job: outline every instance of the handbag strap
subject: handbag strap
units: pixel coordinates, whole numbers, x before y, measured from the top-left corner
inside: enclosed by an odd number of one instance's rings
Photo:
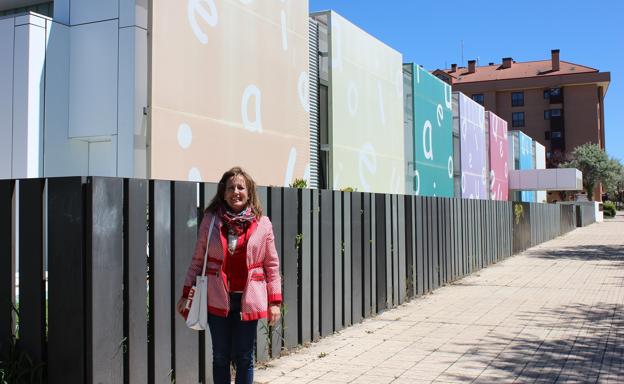
[[[202,275],[200,276],[205,276],[208,253],[209,243],[211,238],[212,230],[213,228],[216,215],[213,213],[212,219],[210,225],[206,242],[206,246],[202,271]]]

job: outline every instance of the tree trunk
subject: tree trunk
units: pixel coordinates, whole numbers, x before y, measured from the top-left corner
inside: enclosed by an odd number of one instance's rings
[[[585,185],[585,190],[587,194],[587,197],[589,201],[593,201],[593,197],[594,185],[592,184],[587,184],[589,185]]]

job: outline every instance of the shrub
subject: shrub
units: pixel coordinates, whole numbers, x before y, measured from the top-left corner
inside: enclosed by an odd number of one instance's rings
[[[292,184],[289,185],[289,187],[294,188],[304,189],[307,188],[307,181],[304,179],[295,179]]]
[[[348,186],[346,187],[345,187],[341,189],[340,190],[340,191],[345,192],[357,192],[357,188],[353,188],[353,187]]]
[[[615,217],[616,213],[616,210],[615,203],[611,201],[605,201],[603,204],[603,212],[605,217]]]

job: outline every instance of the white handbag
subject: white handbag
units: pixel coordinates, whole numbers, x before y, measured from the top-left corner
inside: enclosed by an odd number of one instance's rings
[[[195,285],[191,287],[188,296],[185,309],[188,309],[188,315],[186,319],[186,325],[190,328],[196,330],[205,330],[208,328],[207,321],[208,317],[207,308],[207,289],[208,283],[207,278],[205,275],[209,244],[214,223],[215,217],[214,214],[209,229],[206,244],[202,273],[196,277]]]

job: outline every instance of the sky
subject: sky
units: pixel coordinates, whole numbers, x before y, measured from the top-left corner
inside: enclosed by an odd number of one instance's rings
[[[560,49],[560,60],[591,67],[611,74],[611,81],[605,97],[605,113],[606,149],[609,155],[624,162],[624,0],[613,0],[588,2],[553,0],[494,1],[490,0],[455,1],[391,0],[309,0],[310,12],[332,9],[373,36],[403,54],[403,61],[421,64],[428,70],[450,67],[452,62],[465,67],[469,59],[476,59],[483,65],[492,62],[500,63],[502,57],[511,57],[516,61],[549,60],[551,49]],[[462,40],[464,59],[462,63]]]

